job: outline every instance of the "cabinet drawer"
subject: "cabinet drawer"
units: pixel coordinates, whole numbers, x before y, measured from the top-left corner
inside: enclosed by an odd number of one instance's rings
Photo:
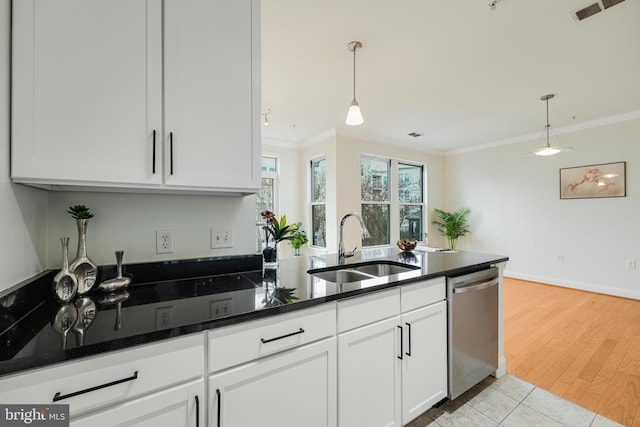
[[[338,326],[338,333],[342,332],[394,316],[400,314],[400,288],[394,288],[394,289],[377,292],[367,295],[354,297],[338,302],[338,314],[337,318]]]
[[[210,372],[214,372],[271,354],[324,338],[335,335],[336,326],[335,303],[327,303],[317,307],[243,323],[239,325],[209,331],[209,364]]]
[[[407,285],[401,286],[401,308],[402,314],[412,310],[446,299],[446,281],[444,276]]]
[[[203,376],[204,370],[204,342],[203,333],[197,334],[160,343],[147,345],[103,355],[97,355],[66,363],[0,378],[0,402],[20,404],[30,403],[37,404],[53,403],[56,395],[55,403],[70,405],[70,416],[74,416],[136,397],[146,393]]]

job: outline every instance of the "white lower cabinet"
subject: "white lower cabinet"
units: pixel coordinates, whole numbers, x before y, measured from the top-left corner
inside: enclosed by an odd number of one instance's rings
[[[195,381],[148,395],[144,397],[113,406],[105,410],[72,420],[70,424],[73,427],[127,426],[148,427],[168,426],[175,427],[191,427],[204,426],[205,415],[204,378]]]
[[[317,342],[292,349],[266,357],[214,374],[209,377],[209,427],[245,427],[254,426],[301,427],[336,427],[336,338],[332,337]]]
[[[338,370],[339,374],[338,385],[338,425],[343,427],[358,426],[376,427],[381,426],[400,426],[401,384],[401,376],[399,328],[400,316],[392,318],[361,327],[338,336]]]
[[[382,426],[389,427],[405,425],[447,396],[447,350],[445,284],[444,279],[440,278],[412,284],[338,302],[338,425],[342,427],[361,426],[373,427]]]
[[[435,404],[447,396],[447,348],[446,301],[442,301],[402,315],[402,323],[404,334],[404,353],[402,361],[402,415],[403,425],[416,418]]]

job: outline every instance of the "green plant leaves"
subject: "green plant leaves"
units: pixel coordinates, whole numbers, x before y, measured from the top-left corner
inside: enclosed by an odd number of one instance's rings
[[[440,220],[433,220],[432,224],[436,225],[436,229],[438,233],[446,237],[448,241],[450,249],[454,250],[457,239],[471,232],[468,223],[468,218],[471,212],[471,209],[467,207],[462,207],[451,213],[435,208],[434,211],[439,219]]]

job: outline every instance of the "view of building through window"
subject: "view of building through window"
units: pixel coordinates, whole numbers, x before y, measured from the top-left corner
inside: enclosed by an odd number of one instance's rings
[[[268,210],[272,212],[276,212],[277,176],[278,178],[278,159],[274,157],[265,157],[262,157],[262,184],[260,192],[256,194],[256,251],[259,252],[262,250],[262,242],[264,235],[262,228],[264,221],[261,215],[262,211]]]
[[[399,162],[394,160],[378,158],[369,156],[361,156],[361,206],[363,219],[369,230],[371,237],[363,242],[363,246],[387,245],[398,239],[423,240],[424,201],[423,166]],[[392,225],[391,220],[395,222],[398,218],[398,228]]]
[[[326,248],[326,158],[316,159],[311,161],[311,196],[310,198],[311,204],[312,232],[311,245]]]

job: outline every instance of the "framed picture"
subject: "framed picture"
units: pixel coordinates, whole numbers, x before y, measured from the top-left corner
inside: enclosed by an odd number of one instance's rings
[[[560,169],[560,199],[600,198],[611,197],[626,197],[626,162],[617,162],[615,163],[609,163]]]

